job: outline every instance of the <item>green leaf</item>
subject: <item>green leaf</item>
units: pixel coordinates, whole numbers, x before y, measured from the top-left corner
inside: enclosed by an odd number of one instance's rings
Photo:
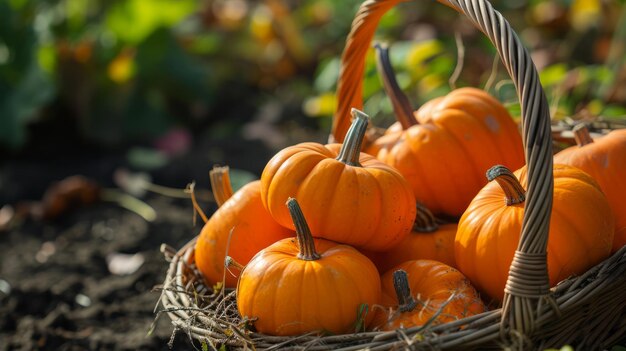
[[[605,117],[610,118],[622,118],[626,117],[626,107],[618,105],[606,105],[603,110],[601,114]]]
[[[130,150],[127,155],[128,162],[134,167],[138,169],[145,170],[153,170],[161,167],[165,165],[168,161],[167,157],[163,154],[153,149],[143,148],[139,147],[135,147]]]
[[[5,3],[0,3],[0,57],[0,87],[0,144],[15,148],[21,146],[26,140],[26,124],[37,116],[39,109],[53,98],[55,90],[51,77],[39,67],[37,55],[37,40],[30,18],[24,13],[15,11]]]
[[[406,59],[406,64],[409,68],[413,67],[414,68],[425,62],[430,59],[444,52],[445,48],[443,44],[437,40],[433,39],[420,42],[415,44],[407,54]]]
[[[555,64],[547,67],[542,70],[539,74],[541,83],[545,87],[552,86],[561,83],[567,74],[568,72],[568,66],[565,64],[559,63],[561,64]]]
[[[74,30],[79,31],[85,26],[85,22],[88,16],[89,5],[89,1],[79,0],[65,0],[64,5],[67,18],[68,26]]]
[[[167,97],[175,97],[188,103],[200,100],[207,104],[214,95],[215,84],[213,80],[211,67],[194,58],[185,51],[170,31],[163,29],[155,31],[138,46],[136,59],[137,73],[142,84],[151,89],[159,88]]]
[[[224,37],[216,33],[205,33],[198,35],[191,38],[191,42],[189,46],[190,51],[194,53],[206,55],[216,53],[222,48],[221,46],[224,41]]]
[[[387,11],[380,20],[378,26],[380,30],[390,29],[394,29],[398,27],[398,23],[403,23],[403,14],[397,7],[393,7]]]
[[[360,305],[359,306],[357,310],[357,318],[355,324],[355,331],[356,333],[365,331],[365,319],[369,311],[369,306],[364,303]]]
[[[338,79],[341,62],[339,58],[335,57],[320,64],[318,71],[315,76],[314,87],[317,92],[326,92],[330,91],[334,89]]]
[[[37,57],[39,65],[44,72],[51,74],[55,71],[57,63],[57,59],[56,50],[53,45],[43,45],[38,48]]]
[[[123,42],[131,44],[137,44],[149,36],[152,32],[161,27],[170,27],[176,24],[196,10],[199,2],[191,0],[178,0],[174,1],[166,0],[128,0],[116,2],[107,14],[106,23],[107,27]]]
[[[8,2],[11,7],[13,7],[13,9],[18,10],[22,8],[26,5],[28,4],[29,0],[11,0]]]
[[[254,174],[245,170],[230,168],[229,173],[230,171],[230,177],[231,185],[234,191],[236,191],[245,185],[259,178]]]
[[[566,345],[558,349],[556,348],[544,349],[544,351],[574,351],[574,348],[568,345]]]

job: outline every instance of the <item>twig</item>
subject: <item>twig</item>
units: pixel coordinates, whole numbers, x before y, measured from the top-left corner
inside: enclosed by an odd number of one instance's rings
[[[197,212],[201,217],[203,219],[204,223],[208,222],[208,218],[198,203],[196,199],[194,191],[195,189],[195,181],[191,182],[193,183],[188,184],[185,190],[186,193],[190,194],[191,200],[195,211],[194,212],[194,217],[193,221],[195,225],[195,216]]]
[[[496,81],[499,64],[499,57],[495,56],[492,63],[492,66],[490,74],[486,83],[485,82],[484,90],[488,92],[492,87]]]
[[[465,53],[465,49],[461,34],[457,30],[455,33],[455,38],[457,49],[457,61],[454,72],[449,79],[449,84],[452,89],[456,89],[456,83],[463,69]]]
[[[139,199],[117,189],[102,189],[101,194],[101,200],[106,201],[115,202],[121,207],[135,213],[143,218],[148,222],[152,222],[156,220],[157,214],[155,210],[145,202]]]

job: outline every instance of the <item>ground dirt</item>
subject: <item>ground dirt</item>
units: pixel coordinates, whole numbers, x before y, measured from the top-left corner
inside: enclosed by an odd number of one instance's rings
[[[200,349],[200,345],[191,343],[187,335],[179,334],[172,336],[172,325],[168,316],[163,314],[155,323],[155,309],[159,309],[159,285],[163,282],[168,264],[159,249],[162,243],[178,249],[200,232],[201,223],[193,224],[191,201],[149,193],[143,200],[157,212],[157,219],[151,222],[113,202],[102,201],[70,211],[55,220],[27,219],[7,230],[0,230],[0,351],[11,350],[137,350]],[[29,155],[11,158],[0,167],[0,207],[27,199],[36,200],[52,182],[74,174],[82,174],[96,181],[104,187],[113,187],[112,174],[115,169],[128,166],[123,152],[111,153],[87,150],[81,153],[66,153],[59,156],[37,156]],[[216,162],[213,149],[220,150],[222,156],[219,161],[258,175],[272,154],[262,143],[241,141],[207,142],[191,152],[177,158],[152,173],[153,182],[182,188],[193,179],[198,180],[198,188],[208,188],[208,170]],[[112,254],[140,254],[144,260],[139,269],[129,274],[112,274],[107,263]],[[210,214],[216,206],[207,200],[200,203]]]

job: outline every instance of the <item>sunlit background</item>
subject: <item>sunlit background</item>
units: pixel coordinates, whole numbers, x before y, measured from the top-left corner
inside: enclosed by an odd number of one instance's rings
[[[230,165],[234,188],[259,176],[266,162],[279,149],[300,141],[327,141],[337,99],[335,95],[341,53],[360,0],[0,0],[0,316],[0,345],[25,349],[72,345],[124,349],[166,349],[172,326],[165,322],[147,339],[158,295],[150,290],[162,281],[167,265],[158,249],[162,242],[178,248],[197,234],[201,224],[192,224],[191,203],[184,187],[195,179],[199,203],[210,214],[216,205],[210,201],[208,171],[215,164]],[[605,118],[619,120],[626,119],[626,0],[493,0],[494,7],[508,19],[532,55],[548,97],[553,120]],[[462,86],[481,87],[500,99],[516,118],[520,116],[516,93],[490,43],[454,11],[433,1],[415,1],[398,6],[384,16],[378,28],[377,41],[388,43],[397,79],[415,108],[432,98]],[[79,174],[107,191],[96,207],[60,214],[54,219],[42,219],[39,200],[61,195],[44,195],[55,182]],[[382,89],[372,49],[367,58],[364,80],[364,109],[378,126],[387,127],[394,119],[390,102]],[[7,337],[25,334],[24,341]],[[118,342],[115,334],[129,332]]]
[[[341,50],[359,1],[302,0],[298,1],[190,0],[166,1],[3,0],[0,4],[0,145],[5,152],[16,153],[40,141],[43,126],[54,126],[55,135],[45,141],[72,136],[72,140],[107,147],[141,143],[153,143],[165,137],[194,138],[221,138],[226,137],[265,138],[276,147],[293,138],[289,133],[327,131],[335,101],[334,94]],[[624,81],[624,49],[626,26],[622,1],[579,0],[541,1],[495,1],[493,5],[509,19],[533,54],[557,117],[571,115],[583,109],[609,116],[625,115],[625,93],[616,88]],[[404,5],[391,11],[380,24],[380,39],[390,42],[393,62],[401,84],[416,104],[450,89],[449,79],[458,61],[455,33],[459,33],[466,48],[462,74],[456,85],[480,85],[512,104],[503,72],[490,81],[494,51],[487,42],[456,14],[432,1]],[[365,78],[366,110],[375,115],[388,115],[391,111],[371,64]],[[270,119],[276,130],[262,125],[260,119]]]

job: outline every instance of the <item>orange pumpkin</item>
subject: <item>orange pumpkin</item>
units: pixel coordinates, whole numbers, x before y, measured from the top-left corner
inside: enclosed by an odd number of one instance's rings
[[[488,173],[489,183],[477,194],[460,220],[455,242],[455,254],[457,266],[472,282],[477,288],[497,300],[502,301],[510,266],[519,241],[524,211],[525,192],[524,187],[527,181],[527,171],[526,166],[513,174],[504,166],[494,166]],[[552,286],[571,275],[580,274],[609,256],[613,240],[614,222],[607,199],[595,181],[587,174],[575,167],[556,164],[553,168],[554,180],[554,192],[547,247],[547,261],[549,280]]]
[[[321,239],[313,239],[298,203],[293,199],[289,199],[288,205],[296,230],[297,239],[286,239],[279,241],[258,253],[241,272],[236,294],[238,310],[243,317],[255,318],[254,325],[258,332],[271,335],[296,335],[318,330],[339,334],[354,332],[359,312],[365,306],[372,306],[378,303],[380,298],[380,279],[377,271],[372,262],[352,247]],[[366,326],[372,319],[372,314],[367,314],[363,321]]]
[[[375,251],[380,251],[390,248],[401,240],[410,232],[415,216],[415,198],[408,184],[398,172],[369,155],[360,152],[361,144],[368,122],[368,117],[361,112],[355,110],[353,123],[343,144],[324,145],[316,143],[303,143],[283,149],[272,158],[263,171],[261,178],[262,187],[261,192],[264,205],[275,219],[285,227],[295,228],[283,203],[290,197],[297,197],[304,211],[310,214],[307,222],[316,236]]]
[[[457,223],[439,223],[432,213],[424,206],[418,203],[417,208],[417,214],[412,231],[402,241],[392,248],[383,252],[369,252],[365,253],[376,265],[380,272],[385,272],[395,266],[407,261],[419,259],[427,259],[437,261],[455,267],[454,241],[457,229]]]
[[[197,266],[210,286],[224,279],[225,287],[235,287],[237,283],[237,276],[224,271],[224,260],[227,254],[240,263],[245,264],[260,250],[281,239],[293,236],[293,232],[279,225],[269,214],[262,205],[259,181],[254,181],[244,186],[233,195],[228,172],[228,167],[215,167],[210,173],[212,188],[214,195],[219,207],[213,215],[204,226],[197,240],[195,250],[195,261]],[[230,245],[227,251],[230,236]]]
[[[484,312],[486,309],[477,292],[466,277],[459,271],[442,263],[430,260],[412,260],[404,263],[386,272],[381,279],[382,285],[381,305],[388,309],[390,313],[377,313],[376,321],[380,323],[379,328],[385,330],[394,330],[398,328],[408,328],[427,324],[434,325],[445,323]]]
[[[561,151],[554,156],[554,162],[578,167],[593,177],[606,195],[615,218],[615,234],[612,249],[613,253],[626,244],[626,204],[624,200],[626,196],[626,184],[624,180],[626,176],[626,129],[614,130],[595,141],[591,137],[588,130],[584,124],[579,124],[574,130],[577,145]]]
[[[395,81],[385,50],[379,48],[380,65],[385,84],[385,89],[393,102],[395,113],[399,123],[389,128],[383,136],[375,140],[365,151],[398,170],[410,184],[417,199],[436,214],[442,213],[457,217],[461,215],[471,200],[486,183],[484,173],[494,164],[502,164],[515,170],[525,164],[521,137],[516,124],[506,109],[494,98],[484,91],[474,88],[463,88],[454,90],[444,97],[440,97],[428,102],[412,114],[408,100]]]

